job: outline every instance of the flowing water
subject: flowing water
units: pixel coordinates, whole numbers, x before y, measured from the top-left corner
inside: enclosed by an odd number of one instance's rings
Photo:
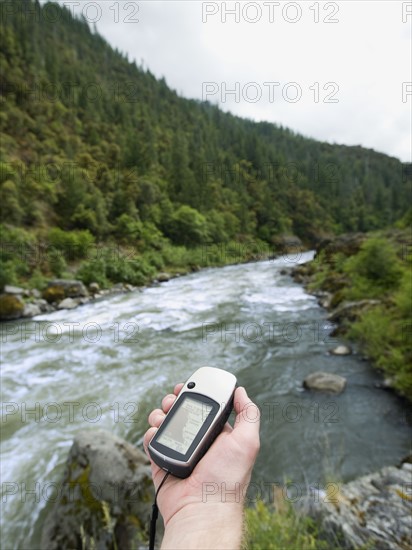
[[[411,407],[398,397],[377,387],[380,377],[360,355],[334,356],[327,352],[341,341],[330,336],[332,326],[326,321],[327,313],[283,269],[289,265],[281,259],[206,270],[137,292],[115,296],[68,311],[60,311],[27,320],[2,325],[2,440],[1,463],[2,495],[2,548],[38,548],[42,520],[51,494],[51,483],[59,481],[72,440],[79,430],[105,428],[141,447],[148,414],[173,387],[176,382],[183,381],[200,365],[216,366],[233,372],[262,412],[261,451],[254,471],[252,500],[258,496],[270,500],[274,484],[288,482],[287,498],[296,499],[302,489],[312,486],[322,489],[327,481],[346,481],[389,464],[395,464],[410,451]],[[303,390],[302,382],[307,374],[319,370],[337,373],[347,378],[347,389],[340,395],[322,394]],[[298,261],[305,262],[314,256],[305,252]]]

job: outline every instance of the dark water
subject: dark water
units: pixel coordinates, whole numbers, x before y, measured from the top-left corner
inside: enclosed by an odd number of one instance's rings
[[[286,261],[279,260],[207,270],[138,292],[118,296],[71,311],[56,312],[33,320],[3,325],[2,399],[3,403],[1,473],[3,487],[2,548],[38,548],[42,513],[47,504],[49,483],[59,481],[67,454],[75,434],[81,429],[105,428],[140,446],[149,412],[178,381],[183,381],[199,366],[208,365],[224,368],[234,373],[262,411],[262,448],[254,473],[253,495],[269,499],[273,485],[287,480],[293,489],[291,499],[303,488],[311,486],[322,488],[327,481],[346,481],[389,464],[395,464],[410,451],[411,431],[411,408],[399,398],[374,386],[381,378],[358,354],[338,358],[327,351],[341,342],[329,336],[331,327],[326,320],[326,312],[287,275],[280,274]],[[346,376],[348,383],[345,392],[337,396],[302,391],[302,381],[307,374],[317,370],[324,370]],[[306,261],[313,256],[307,252],[299,260]]]

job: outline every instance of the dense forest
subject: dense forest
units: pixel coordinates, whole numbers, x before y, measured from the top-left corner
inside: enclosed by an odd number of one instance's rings
[[[125,269],[113,273],[113,266],[83,264],[81,275],[85,281],[100,277],[100,283],[121,279],[135,281],[174,262],[178,250],[180,263],[184,263],[183,253],[206,243],[260,242],[272,246],[280,235],[297,235],[305,244],[314,244],[325,235],[350,231],[366,231],[386,227],[405,216],[409,201],[407,167],[397,159],[364,148],[328,144],[309,139],[271,123],[258,123],[231,115],[209,103],[182,98],[166,84],[110,46],[84,19],[74,18],[66,8],[53,4],[53,19],[48,4],[41,6],[37,1],[21,0],[12,4],[1,1],[1,148],[0,193],[3,239],[8,246],[2,248],[3,283],[49,274],[62,275],[70,264],[82,261],[88,246],[94,243],[132,245],[138,253],[133,270],[140,273],[138,278]],[[49,250],[42,260],[12,256],[17,247]]]

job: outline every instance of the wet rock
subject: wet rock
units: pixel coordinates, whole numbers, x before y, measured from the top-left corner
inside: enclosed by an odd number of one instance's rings
[[[90,293],[94,295],[98,293],[100,291],[100,287],[98,283],[97,282],[93,282],[91,283],[90,283],[88,288],[89,288]]]
[[[88,294],[87,289],[81,281],[75,280],[56,279],[49,282],[47,288],[44,290],[42,295],[49,303],[58,302],[66,298],[86,297]]]
[[[41,297],[41,292],[37,289],[35,288],[30,291],[30,295],[36,299],[40,299]]]
[[[166,282],[170,280],[171,279],[171,275],[169,273],[165,273],[163,272],[158,274],[157,279],[158,282]]]
[[[314,390],[331,392],[336,393],[341,393],[345,389],[346,385],[346,380],[344,377],[331,373],[323,372],[319,371],[310,374],[305,378],[303,384],[305,388]]]
[[[143,541],[147,541],[147,526],[154,494],[148,460],[143,453],[127,442],[103,430],[79,431],[70,450],[56,502],[50,507],[43,527],[41,548],[47,550],[82,548],[108,549],[113,548],[126,549],[143,547]],[[158,540],[161,540],[161,521],[158,521]]]
[[[39,307],[42,313],[54,311],[54,308],[44,299],[39,299],[34,302],[34,304],[35,304]]]
[[[57,309],[61,310],[62,309],[73,309],[77,307],[78,306],[78,302],[71,298],[66,298],[60,302],[57,307]]]
[[[25,304],[24,309],[22,313],[22,317],[26,318],[33,317],[37,315],[41,314],[41,310],[39,306],[37,304],[33,303],[29,303]]]
[[[10,285],[5,285],[4,287],[4,291],[2,291],[6,294],[13,295],[23,295],[24,291],[24,289],[23,288]]]
[[[109,295],[111,293],[115,293],[124,292],[125,288],[123,283],[116,283],[116,284],[112,286],[110,290],[108,291]]]
[[[330,483],[328,493],[320,498],[307,496],[298,504],[303,512],[309,515],[322,524],[323,531],[330,540],[331,544],[335,545],[337,536],[343,540],[339,546],[345,548],[375,548],[381,550],[398,550],[412,548],[412,473],[409,468],[410,464],[405,463],[399,468],[393,466],[385,467],[379,471],[354,480],[346,484]]]
[[[331,355],[344,356],[352,354],[352,350],[349,346],[343,345],[341,344],[330,350]]]
[[[19,295],[11,294],[2,294],[0,297],[0,320],[10,320],[17,319],[21,317],[24,310],[24,303],[22,299]]]
[[[326,309],[330,307],[332,300],[333,294],[329,292],[323,291],[317,291],[313,293],[318,299],[318,302],[320,306]]]
[[[328,319],[333,322],[338,323],[344,320],[353,321],[357,319],[362,312],[369,308],[379,304],[382,302],[380,300],[368,299],[358,301],[350,302],[344,302],[337,308],[329,314]]]

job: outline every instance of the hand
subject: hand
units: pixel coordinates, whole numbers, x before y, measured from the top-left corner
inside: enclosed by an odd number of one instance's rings
[[[189,478],[181,479],[169,476],[158,495],[158,505],[165,524],[165,535],[162,548],[168,540],[170,548],[223,548],[222,530],[215,528],[220,524],[233,534],[236,529],[236,544],[232,536],[226,548],[236,548],[240,543],[242,528],[242,514],[245,495],[255,460],[259,450],[259,409],[250,401],[244,388],[240,387],[235,390],[234,405],[236,416],[233,428],[227,423],[205,455],[196,466]],[[174,390],[174,394],[166,395],[162,402],[162,409],[152,410],[148,420],[151,427],[144,436],[144,446],[147,454],[147,446],[184,385],[179,383]],[[151,461],[152,475],[156,491],[163,479],[165,472]],[[190,541],[191,546],[182,546],[182,532],[186,541]],[[201,539],[201,546],[196,546],[196,539]]]

